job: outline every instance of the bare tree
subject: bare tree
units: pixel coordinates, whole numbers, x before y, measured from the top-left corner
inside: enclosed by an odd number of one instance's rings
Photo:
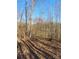
[[[31,19],[32,15],[32,6],[33,8],[32,3],[30,7],[30,4],[28,7],[29,2],[28,4],[28,0],[25,0],[25,11],[26,23],[26,27],[27,33],[29,31],[30,33],[31,30],[32,18]],[[28,21],[26,20],[29,20],[29,23],[27,23]],[[34,4],[34,3],[33,2],[33,4]],[[29,8],[30,8],[30,9],[29,10]],[[27,19],[28,18],[30,19]]]
[[[27,1],[25,0],[25,12],[26,22],[26,26],[27,24]]]
[[[29,24],[28,25],[29,34],[30,38],[31,36],[32,31],[31,33],[32,30],[32,15],[35,3],[35,0],[31,0],[32,2],[30,7],[29,5],[30,9],[29,12],[30,10],[29,15]]]

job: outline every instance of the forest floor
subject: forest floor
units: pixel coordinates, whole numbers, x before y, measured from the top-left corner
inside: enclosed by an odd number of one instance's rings
[[[49,37],[47,38],[48,35],[46,34],[48,33],[47,30],[45,34],[42,33],[45,31],[40,32],[42,31],[33,30],[32,33],[31,37],[30,38],[28,34],[27,36],[26,27],[27,26],[23,23],[18,23],[17,26],[17,59],[61,59],[61,39],[59,38],[58,40],[54,39],[51,38],[51,35],[49,39]],[[38,34],[40,35],[37,35]]]

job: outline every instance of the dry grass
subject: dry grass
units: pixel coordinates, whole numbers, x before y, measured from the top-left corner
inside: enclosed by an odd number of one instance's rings
[[[25,33],[27,33],[26,30],[26,25],[23,23],[17,23],[17,59],[61,59],[61,44],[60,39],[61,41],[60,36],[60,25],[57,25],[57,29],[59,29],[55,32],[54,33],[55,37],[58,37],[54,39],[51,38],[50,33],[51,33],[49,28],[51,27],[46,25],[48,24],[44,25],[46,26],[42,25],[33,25],[32,28],[32,36],[30,39],[29,36]],[[45,26],[45,30],[44,28]],[[52,40],[49,40],[50,39]]]

